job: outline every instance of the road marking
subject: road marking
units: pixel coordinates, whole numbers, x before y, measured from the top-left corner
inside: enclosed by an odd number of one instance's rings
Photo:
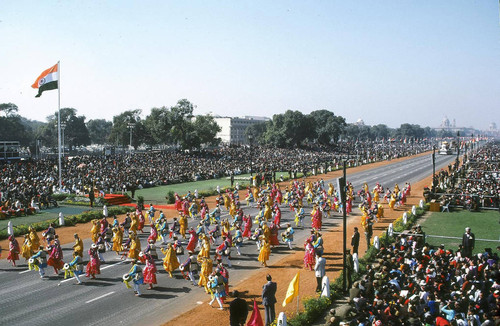
[[[106,294],[100,296],[96,298],[86,301],[85,303],[90,303],[99,299],[103,298],[112,294],[116,292],[113,291],[111,292],[110,292]]]
[[[115,266],[123,263],[125,261],[120,261],[120,262],[101,268],[101,270],[107,269],[107,268]],[[60,282],[59,284],[70,281],[75,279],[75,277],[72,277],[61,281]]]
[[[27,273],[25,272],[29,272],[32,270],[27,269],[29,270],[26,270],[18,273],[20,274]]]

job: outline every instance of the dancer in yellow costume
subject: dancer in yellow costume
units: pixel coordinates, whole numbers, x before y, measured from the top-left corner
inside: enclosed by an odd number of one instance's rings
[[[40,244],[40,240],[38,235],[34,228],[31,226],[29,226],[29,238],[31,243],[31,247],[30,248],[32,252],[36,252],[35,253],[39,251]]]
[[[211,259],[209,258],[200,258],[198,255],[198,262],[201,266],[200,273],[200,278],[198,284],[199,286],[203,286],[205,289],[206,293],[209,293],[208,283],[208,279],[210,275],[212,272],[213,267],[213,263]]]
[[[201,249],[199,253],[198,254],[198,260],[203,257],[204,258],[210,258],[210,248],[211,250],[210,242],[206,234],[202,233],[200,235],[201,245]]]
[[[180,212],[179,223],[180,227],[179,232],[182,236],[185,240],[186,239],[186,235],[188,224],[187,217],[185,214],[181,213]]]
[[[172,272],[178,268],[180,264],[178,262],[175,250],[171,243],[167,243],[167,248],[166,250],[162,248],[161,249],[161,250],[165,256],[163,260],[163,264],[164,268],[169,274],[169,275],[172,279]]]
[[[272,218],[272,210],[270,205],[267,201],[265,204],[264,215],[264,217],[267,222]]]
[[[262,227],[263,233],[263,235],[268,242],[270,242],[271,231],[269,227],[266,223],[263,223]]]
[[[382,205],[383,204],[379,204],[375,203],[376,204],[378,209],[377,210],[377,219],[380,219],[384,217],[384,209]]]
[[[268,239],[267,239],[263,236],[262,235],[260,239],[261,243],[261,246],[258,258],[258,261],[265,267],[267,267],[267,260],[269,260],[271,248],[270,250],[270,243]]]
[[[84,248],[83,246],[83,242],[76,232],[74,235],[75,243],[73,246],[73,257],[76,257],[77,255],[81,257],[83,257],[83,252]]]
[[[119,255],[122,250],[123,252],[123,245],[122,247],[123,237],[123,233],[122,229],[118,226],[114,226],[112,230],[113,230],[113,237],[112,242],[113,240],[113,245],[112,250],[116,252]]]
[[[130,247],[128,255],[128,257],[132,259],[132,260],[137,259],[139,259],[139,253],[141,250],[141,244],[139,239],[135,233],[131,232],[130,231],[129,237],[131,241],[130,242]]]
[[[396,196],[394,192],[391,195],[391,197],[389,202],[389,206],[393,211],[395,206],[396,200]]]
[[[137,230],[139,222],[138,216],[134,213],[132,213],[130,217],[131,217],[131,225],[129,231],[130,232],[138,233],[137,232]]]
[[[99,223],[97,219],[93,219],[95,220],[92,220],[92,224],[91,233],[92,242],[95,243],[98,241],[100,228]]]
[[[379,200],[379,193],[377,185],[373,190],[372,192],[373,196],[373,200],[376,202],[380,201]]]
[[[34,253],[31,248],[33,248],[28,234],[27,234],[25,235],[24,236],[24,240],[21,251],[21,255],[27,260],[29,260],[30,257],[34,255]]]

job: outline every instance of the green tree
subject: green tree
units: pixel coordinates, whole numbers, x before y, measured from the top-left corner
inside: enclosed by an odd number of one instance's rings
[[[89,132],[89,136],[93,144],[105,144],[108,139],[112,129],[113,123],[104,119],[92,119],[87,122],[87,128]]]
[[[194,137],[194,133],[191,122],[193,115],[194,106],[186,99],[181,99],[175,106],[170,109],[170,115],[171,134],[174,142],[178,143],[181,147],[185,148],[189,148],[191,143],[193,142],[192,137]]]
[[[283,114],[274,115],[272,121],[269,121],[266,125],[266,132],[264,136],[264,142],[270,145],[278,147],[290,147],[301,146],[307,140],[314,140],[314,131],[313,127],[314,121],[310,116],[304,114],[299,111],[288,110]]]
[[[69,146],[69,147],[90,145],[91,143],[89,132],[85,123],[85,116],[76,116],[77,110],[73,108],[62,108],[60,111],[60,118],[61,124],[65,123],[64,134],[64,144]],[[52,115],[47,117],[47,124],[40,128],[39,136],[47,146],[51,146],[54,147],[58,145],[58,112],[56,112]]]
[[[216,137],[216,134],[221,131],[221,127],[217,124],[212,116],[208,115],[198,115],[195,120],[193,124],[194,129],[196,133],[196,137],[199,141],[200,145],[205,144],[209,145],[216,146],[220,143],[221,139]]]
[[[386,140],[390,137],[391,131],[385,124],[379,124],[371,127],[371,132],[372,136],[379,140],[385,139]]]
[[[135,110],[130,110],[123,112],[118,115],[113,117],[113,126],[110,133],[109,138],[109,142],[115,144],[126,146],[130,145],[130,132],[132,132],[132,147],[137,148],[141,143],[151,141],[146,129],[141,119],[140,115],[143,110],[137,109]]]
[[[144,125],[148,132],[151,136],[152,144],[167,144],[172,143],[173,138],[171,132],[172,127],[171,122],[172,122],[170,109],[164,106],[160,108],[152,108],[150,113],[144,121]]]
[[[33,136],[31,128],[23,124],[22,117],[16,113],[19,111],[17,105],[10,103],[0,104],[0,112],[4,114],[0,118],[0,140],[19,141],[22,146],[28,146],[33,140]]]
[[[337,142],[339,137],[342,133],[345,128],[346,124],[344,117],[335,116],[333,112],[326,110],[318,110],[310,113],[310,117],[314,120],[314,136],[318,143],[326,145]]]

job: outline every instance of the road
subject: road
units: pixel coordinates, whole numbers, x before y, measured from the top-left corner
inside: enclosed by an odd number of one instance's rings
[[[121,280],[122,275],[128,272],[130,264],[120,260],[115,253],[104,253],[106,263],[102,266],[102,271],[96,280],[89,280],[83,277],[83,285],[76,285],[74,279],[63,280],[62,274],[55,276],[51,267],[47,269],[48,279],[40,279],[38,272],[28,270],[25,264],[14,269],[5,259],[0,261],[0,325],[137,325],[159,325],[189,310],[197,304],[205,303],[210,299],[202,288],[195,287],[189,282],[183,279],[178,271],[174,273],[174,278],[170,278],[163,269],[161,262],[157,263],[159,274],[157,274],[158,283],[154,291],[147,291],[145,285],[141,290],[144,294],[140,297],[135,297],[133,291],[125,287]],[[353,174],[348,173],[347,180],[354,185],[355,190],[359,190],[365,181],[372,188],[376,182],[392,189],[397,182],[401,187],[407,182],[414,183],[432,174],[431,154],[395,163]],[[238,284],[261,266],[257,260],[258,252],[253,241],[245,241],[242,251],[242,256],[236,256],[233,249],[233,267],[229,268],[230,284]],[[300,250],[305,239],[309,233],[309,228],[296,230],[295,238],[296,250]],[[291,251],[283,246],[273,249],[270,266]],[[436,172],[455,160],[455,156],[438,156],[436,158]],[[338,218],[324,219],[324,228],[328,230],[342,221]],[[282,221],[292,221],[294,218],[288,208],[282,207]],[[62,247],[67,261],[71,256],[71,244]],[[244,207],[245,214],[255,215],[258,210],[254,207]],[[147,234],[140,234],[142,249],[146,247]],[[189,226],[194,226],[199,222],[190,219]],[[90,240],[85,240],[85,249],[90,247]],[[310,226],[310,219],[305,219],[306,226]],[[326,184],[336,180],[324,180]],[[187,258],[182,255],[181,262]],[[311,210],[308,206],[306,214]],[[84,259],[88,257],[86,253]]]

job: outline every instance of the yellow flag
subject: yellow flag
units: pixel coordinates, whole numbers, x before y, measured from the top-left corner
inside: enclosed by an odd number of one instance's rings
[[[282,304],[284,308],[288,303],[292,302],[295,297],[298,296],[299,286],[299,276],[300,272],[297,272],[297,273],[294,277],[290,283],[287,291],[286,296]]]

